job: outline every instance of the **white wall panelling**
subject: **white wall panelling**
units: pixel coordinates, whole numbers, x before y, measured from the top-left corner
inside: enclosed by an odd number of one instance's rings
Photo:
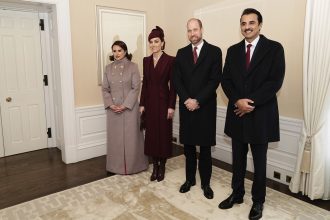
[[[270,143],[268,152],[267,165],[267,177],[285,184],[289,184],[286,181],[286,176],[291,177],[294,171],[295,166],[297,157],[298,147],[298,143],[302,126],[302,121],[296,119],[284,117],[280,117],[280,129],[281,141],[274,143]],[[212,152],[212,156],[215,158],[230,164],[232,163],[232,158],[231,139],[224,134],[224,126],[226,114],[226,108],[222,107],[218,107],[217,116],[217,135],[216,139],[217,143]],[[253,171],[253,164],[251,152],[249,152],[248,155],[247,170],[254,172]],[[281,179],[275,179],[273,176],[275,171],[281,173]]]
[[[284,117],[280,117],[281,141],[277,143],[271,143],[269,147],[267,166],[267,177],[286,184],[286,176],[292,176],[296,162],[298,147],[298,143],[302,126],[302,121],[296,119]],[[76,120],[77,142],[78,145],[77,154],[78,161],[87,159],[106,154],[106,118],[103,105],[96,106],[77,108],[76,111]],[[224,134],[224,125],[226,113],[226,108],[222,107],[218,107],[217,112],[217,134],[216,138],[217,144],[212,151],[212,157],[230,164],[232,163],[232,158],[231,139]],[[177,138],[177,143],[179,143],[179,117],[178,110],[176,110],[173,125],[173,136]],[[249,151],[247,169],[253,172],[253,163],[251,154]],[[280,180],[273,178],[274,171],[278,172],[282,175]]]
[[[77,160],[79,161],[83,160],[88,159],[106,154],[106,117],[104,107],[103,105],[99,105],[101,106],[85,107],[76,108],[76,120],[77,142]]]

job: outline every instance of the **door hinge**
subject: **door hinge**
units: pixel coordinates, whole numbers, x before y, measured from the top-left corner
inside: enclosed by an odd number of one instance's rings
[[[51,128],[48,128],[47,131],[48,138],[52,138],[52,133]]]
[[[40,30],[43,31],[44,31],[44,27],[45,29],[44,24],[44,19],[40,19],[39,26],[40,26]]]
[[[48,75],[43,75],[44,77],[43,78],[44,86],[48,86]]]

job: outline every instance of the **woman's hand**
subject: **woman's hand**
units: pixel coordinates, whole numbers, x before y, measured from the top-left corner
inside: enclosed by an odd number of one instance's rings
[[[170,108],[168,108],[167,119],[173,119],[174,115],[174,109]]]
[[[110,109],[111,110],[114,112],[117,110],[117,106],[116,105],[112,105],[109,107]]]
[[[124,105],[120,105],[119,107],[118,105],[118,112],[116,113],[121,113],[125,111],[127,109]]]
[[[139,111],[141,115],[145,110],[144,106],[140,106]]]
[[[116,106],[117,105],[113,105],[109,107],[111,108],[110,109],[114,112],[119,114],[123,112],[127,109],[126,107],[122,105]]]

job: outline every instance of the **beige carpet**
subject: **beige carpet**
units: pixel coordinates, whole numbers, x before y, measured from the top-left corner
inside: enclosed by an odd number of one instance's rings
[[[199,184],[191,188],[191,191],[183,195],[177,191],[184,180],[184,157],[180,156],[170,160],[167,164],[167,171],[165,181],[158,183],[149,181],[150,172],[145,172],[135,175],[125,176],[117,175],[67,190],[4,209],[0,211],[0,220],[31,219],[35,220],[46,219],[53,219],[60,220],[69,219],[86,220],[101,219],[134,220],[164,219],[177,220],[213,219],[234,220],[247,219],[248,214],[251,206],[251,196],[249,192],[251,187],[251,181],[246,180],[247,193],[243,204],[238,205],[231,209],[227,210],[221,210],[217,207],[219,202],[227,197],[231,191],[230,187],[231,173],[215,167],[213,167],[213,171],[211,185],[215,192],[215,198],[212,200],[205,199]],[[298,220],[330,220],[330,212],[306,203],[271,189],[267,189],[267,196],[262,219],[281,220],[297,219]]]

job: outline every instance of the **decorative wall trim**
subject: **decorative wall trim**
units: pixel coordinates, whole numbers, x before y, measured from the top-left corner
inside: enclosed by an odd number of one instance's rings
[[[114,40],[124,40],[128,47],[130,51],[134,53],[132,62],[133,61],[137,63],[139,67],[142,67],[142,61],[146,54],[146,13],[141,11],[130,10],[114,8],[102,6],[96,6],[97,36],[97,40],[98,46],[97,50],[98,68],[98,84],[101,85],[102,84],[104,69],[106,65],[110,63],[109,57],[111,49],[111,46]],[[122,25],[116,25],[119,20]],[[141,74],[143,69],[139,68]]]
[[[286,179],[293,174],[296,162],[298,149],[298,143],[302,126],[302,120],[285,117],[280,117],[281,141],[277,143],[270,144],[268,153],[267,176],[269,178],[282,183],[287,184]],[[77,142],[77,155],[78,161],[87,159],[103,155],[106,153],[106,118],[103,105],[97,105],[88,107],[76,108],[76,120]],[[224,107],[218,106],[217,113],[217,133],[216,139],[217,145],[212,148],[212,157],[230,164],[232,163],[232,158],[231,139],[223,133],[226,113],[226,108]],[[179,144],[179,116],[177,109],[173,123],[173,135],[177,140],[176,144]],[[247,169],[253,172],[253,163],[250,151],[248,154],[248,160]],[[280,179],[273,178],[275,171],[281,174]]]
[[[98,106],[82,107],[76,108],[76,116],[77,146],[77,157],[78,161],[92,158],[106,154],[106,117],[104,107],[103,105],[96,105]]]

